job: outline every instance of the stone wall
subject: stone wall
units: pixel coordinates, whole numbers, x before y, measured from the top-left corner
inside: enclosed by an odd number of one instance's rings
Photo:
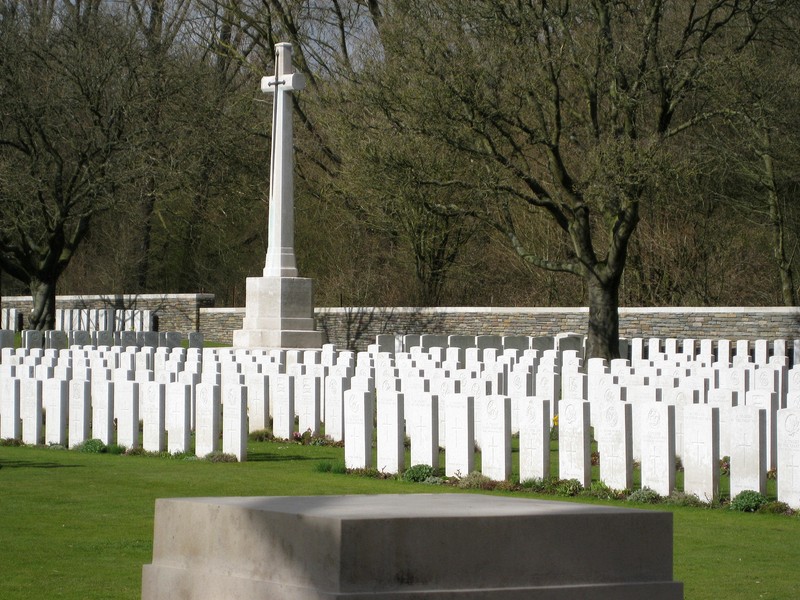
[[[315,312],[317,329],[324,332],[328,339],[339,347],[361,350],[374,341],[377,334],[413,334],[425,333],[459,335],[525,335],[540,336],[568,332],[585,333],[587,326],[588,308],[318,308]],[[737,339],[800,339],[800,308],[767,307],[699,308],[620,308],[620,334],[624,337],[635,337]],[[241,328],[245,309],[200,309],[200,328],[207,340],[230,343],[233,330]]]
[[[187,333],[191,331],[197,331],[200,327],[200,309],[214,306],[214,294],[156,294],[126,295],[113,295],[57,296],[56,309],[96,309],[105,308],[151,310],[157,321],[157,330]],[[31,309],[32,303],[30,296],[2,297],[2,308],[17,308],[23,315],[27,315]]]
[[[370,307],[316,308],[316,328],[340,348],[363,350],[380,334],[519,335],[543,336],[566,332],[584,333],[587,327],[588,307],[548,308],[452,307],[448,308]],[[624,337],[635,337],[737,339],[800,339],[800,308],[765,307],[642,308],[620,308],[620,334]],[[58,296],[56,308],[107,308],[151,310],[157,318],[159,331],[202,331],[206,340],[231,344],[233,330],[241,329],[245,308],[214,308],[214,294],[150,294],[139,295]],[[2,308],[16,308],[26,315],[31,307],[31,297],[2,297]]]

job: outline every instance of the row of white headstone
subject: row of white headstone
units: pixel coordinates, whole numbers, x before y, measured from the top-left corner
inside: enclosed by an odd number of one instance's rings
[[[89,332],[104,331],[124,331],[147,332],[153,331],[154,317],[152,310],[136,309],[55,309],[55,329],[66,332],[75,331],[85,331]],[[24,320],[22,312],[15,308],[3,308],[0,312],[0,329],[7,329],[12,331],[21,330],[20,324]]]
[[[3,350],[0,372],[0,437],[21,437],[27,441],[76,445],[89,437],[154,451],[191,452],[191,430],[196,431],[195,454],[217,451],[222,430],[222,450],[244,460],[246,433],[272,425],[275,436],[289,439],[296,430],[318,432],[323,421],[328,436],[345,440],[346,463],[351,467],[374,465],[389,472],[403,469],[405,433],[411,438],[411,464],[439,464],[439,446],[445,446],[445,468],[449,475],[473,470],[476,444],[482,449],[481,470],[495,480],[509,477],[511,432],[520,432],[520,478],[548,476],[551,416],[559,413],[560,477],[589,482],[588,429],[593,424],[600,449],[600,478],[613,488],[630,488],[633,459],[642,461],[642,484],[667,494],[674,486],[674,455],[683,457],[686,490],[710,498],[718,492],[718,456],[731,455],[731,489],[763,489],[768,466],[777,465],[780,499],[798,505],[800,454],[797,443],[800,370],[787,368],[785,359],[774,351],[764,364],[741,360],[737,366],[697,356],[656,356],[646,361],[580,361],[576,352],[444,348],[414,349],[409,353],[339,352],[327,345],[322,351],[288,352],[146,348],[71,348],[67,350]],[[377,434],[377,462],[373,463],[372,439]]]

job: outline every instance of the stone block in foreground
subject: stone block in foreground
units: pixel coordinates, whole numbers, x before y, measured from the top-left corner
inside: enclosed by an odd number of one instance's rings
[[[505,600],[682,600],[682,584],[672,580],[672,513],[469,494],[408,495],[287,497],[241,497],[161,499],[156,501],[153,563],[143,567],[143,600],[179,599],[340,600],[500,599]]]

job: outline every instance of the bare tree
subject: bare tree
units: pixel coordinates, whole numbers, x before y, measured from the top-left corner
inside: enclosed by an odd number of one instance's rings
[[[667,150],[678,136],[714,115],[690,102],[709,73],[751,41],[776,2],[701,1],[674,3],[659,0],[526,3],[442,0],[427,2],[410,1],[381,24],[381,44],[385,51],[367,67],[361,79],[398,127],[444,144],[474,163],[473,177],[449,177],[447,172],[429,186],[483,191],[482,203],[441,205],[442,214],[468,214],[486,221],[503,234],[522,259],[545,269],[570,273],[583,279],[589,307],[588,356],[618,357],[618,319],[619,289],[631,238],[640,219],[639,204],[658,186],[668,185]],[[526,234],[526,215],[517,206],[546,213],[559,227],[568,243],[560,256],[547,255]]]
[[[54,326],[56,283],[88,232],[94,216],[113,207],[117,190],[133,173],[124,165],[130,113],[136,111],[132,103],[131,74],[137,63],[130,37],[113,16],[103,12],[97,4],[64,4],[31,13],[21,10],[15,15],[4,14],[0,28],[0,206],[0,261],[4,270],[27,285],[34,299],[28,327],[47,330]]]

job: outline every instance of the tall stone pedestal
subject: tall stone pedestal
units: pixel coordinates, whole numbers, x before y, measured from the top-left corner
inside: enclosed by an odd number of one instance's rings
[[[246,278],[246,310],[242,330],[235,331],[233,335],[233,345],[237,347],[256,348],[320,348],[323,341],[322,333],[314,330],[313,280],[309,278],[291,277],[266,277]]]
[[[417,600],[424,599],[455,600],[681,600],[683,585],[672,580],[672,514],[620,508],[465,494],[417,495],[220,498],[159,499],[156,503],[153,563],[143,567],[143,600],[236,598],[240,600]]]

